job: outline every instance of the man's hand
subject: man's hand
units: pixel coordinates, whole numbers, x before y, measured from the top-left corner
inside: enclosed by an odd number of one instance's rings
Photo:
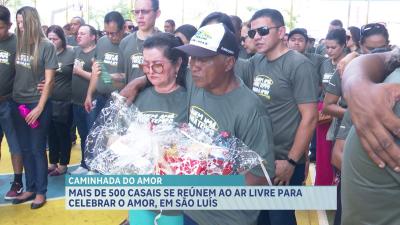
[[[289,185],[290,181],[291,178],[294,172],[295,167],[292,165],[286,160],[275,160],[275,173],[276,175],[274,179],[274,184],[277,185]]]
[[[362,145],[369,156],[381,169],[388,165],[397,172],[400,172],[400,148],[394,141],[393,134],[400,138],[400,119],[394,114],[393,109],[396,102],[400,100],[400,84],[370,84],[351,88],[346,99],[349,107],[352,120],[355,126]]]
[[[101,73],[101,66],[97,61],[93,60],[92,67],[92,77],[93,75],[99,77]]]

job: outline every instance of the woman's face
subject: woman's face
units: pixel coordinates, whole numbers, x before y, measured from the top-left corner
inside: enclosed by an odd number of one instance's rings
[[[62,47],[62,42],[58,35],[57,34],[53,32],[49,32],[47,38],[48,36],[48,38],[53,44],[56,48],[58,50],[60,50]]]
[[[372,52],[371,51],[377,48],[386,48],[388,47],[388,43],[384,36],[380,34],[375,34],[365,38],[364,43],[362,43],[361,48],[363,54],[367,54]]]
[[[161,88],[167,87],[171,85],[176,83],[176,78],[179,67],[178,62],[176,65],[172,64],[170,60],[164,56],[162,48],[145,48],[143,51],[144,62],[142,66],[143,70],[146,75],[148,79],[153,85],[156,89]]]
[[[343,54],[344,46],[340,45],[336,40],[325,40],[326,50],[328,55],[330,59],[334,60],[334,61],[340,58]]]
[[[353,38],[350,31],[348,30],[346,31],[347,43],[347,47],[350,48],[354,46],[355,46],[355,44],[353,40]]]
[[[22,32],[24,31],[23,22],[23,16],[21,14],[17,14],[17,25],[18,29]]]

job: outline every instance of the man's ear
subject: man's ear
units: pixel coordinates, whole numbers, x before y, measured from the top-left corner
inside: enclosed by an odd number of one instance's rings
[[[227,58],[226,56],[225,65],[225,70],[226,72],[234,69],[234,68],[236,61],[235,57],[233,56],[228,56]]]
[[[284,26],[282,26],[278,28],[278,31],[280,39],[283,40],[286,33],[286,27]]]

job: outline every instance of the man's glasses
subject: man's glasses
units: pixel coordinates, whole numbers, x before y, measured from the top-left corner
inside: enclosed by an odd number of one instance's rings
[[[263,26],[265,27],[261,27],[254,29],[248,31],[248,36],[253,39],[255,36],[257,32],[260,36],[265,36],[269,34],[270,30],[271,29],[276,28],[280,28],[278,27],[271,27]]]
[[[360,35],[363,36],[367,35],[367,33],[373,30],[379,30],[383,31],[387,29],[386,28],[384,24],[378,23],[372,23],[364,25],[363,25],[360,30]]]
[[[132,13],[136,15],[137,16],[141,14],[142,15],[146,15],[150,13],[150,12],[154,10],[152,9],[140,9],[136,10],[132,10]]]
[[[150,69],[155,73],[160,74],[164,72],[164,63],[160,62],[156,62],[151,64],[145,63],[140,65],[140,68],[143,70],[144,74],[148,74],[150,73]]]

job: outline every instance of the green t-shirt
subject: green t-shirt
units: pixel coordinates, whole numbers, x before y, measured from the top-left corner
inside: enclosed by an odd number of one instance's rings
[[[7,39],[0,41],[0,96],[4,96],[9,95],[12,93],[14,77],[15,77],[15,66],[16,44],[16,37],[14,34],[10,34],[10,35]]]
[[[183,123],[187,122],[187,117],[188,113],[187,106],[187,94],[186,90],[182,87],[180,87],[176,90],[170,93],[165,94],[156,92],[154,87],[148,87],[140,93],[134,103],[138,108],[142,112],[150,117],[153,123],[158,124],[162,123],[165,124],[175,122],[179,123]]]
[[[55,85],[52,94],[51,99],[61,101],[71,101],[72,90],[71,87],[73,68],[75,56],[75,53],[73,49],[69,47],[68,46],[65,50],[58,54],[57,53],[58,59],[58,68],[56,71],[55,81]]]
[[[326,85],[325,92],[339,97],[339,100],[338,105],[343,108],[347,108],[347,104],[345,100],[342,95],[341,80],[340,76],[338,71],[335,71],[335,72]],[[342,118],[334,118],[330,126],[327,136],[327,140],[332,140],[336,139],[339,130],[342,122]]]
[[[315,51],[315,53],[320,55],[325,56],[326,54],[326,48],[325,44],[321,44],[319,45],[318,45]]]
[[[124,73],[126,77],[126,83],[128,83],[132,80],[143,75],[143,71],[138,66],[143,63],[143,46],[144,40],[139,39],[137,36],[137,32],[135,32],[122,39],[119,46],[118,61],[118,73]]]
[[[76,40],[76,36],[72,35],[70,35],[66,37],[66,38],[67,45],[74,46],[72,47],[78,46],[78,44]]]
[[[315,78],[318,80],[318,84],[321,84],[322,82],[320,75],[319,77],[319,72],[323,63],[326,59],[324,56],[318,54],[312,53],[305,53],[304,55],[313,63],[315,70],[316,68],[317,73],[314,74],[318,77]]]
[[[271,119],[265,107],[255,94],[250,91],[240,80],[240,86],[228,93],[220,96],[216,96],[201,88],[197,88],[191,79],[191,75],[187,75],[187,80],[189,108],[189,125],[202,129],[211,135],[221,131],[227,131],[232,135],[241,140],[251,149],[258,153],[266,162],[266,166],[269,176],[273,177],[275,173],[274,157],[272,135]],[[241,211],[237,210],[231,211],[212,211],[206,210],[204,211],[184,211],[188,215],[200,225],[206,224],[231,225],[241,225],[254,224],[260,211],[253,210],[247,211]],[[264,176],[259,166],[250,171],[257,176]]]
[[[267,108],[272,119],[275,150],[275,159],[286,159],[289,152],[293,145],[297,129],[301,120],[301,115],[297,104],[313,103],[317,101],[318,85],[315,79],[316,76],[314,67],[310,60],[300,53],[291,50],[274,61],[268,61],[264,55],[257,54],[247,61],[239,60],[235,68],[235,72],[237,76],[241,77],[248,87],[252,89],[260,98]],[[299,162],[304,163],[306,158],[303,156]]]
[[[243,59],[247,59],[251,57],[251,55],[247,53],[246,49],[241,45],[239,45],[239,53],[238,57]]]
[[[345,140],[347,140],[346,139],[351,128],[353,124],[352,123],[350,113],[347,109],[341,121],[336,137],[336,139]]]
[[[323,101],[325,96],[326,88],[329,83],[329,82],[333,76],[336,72],[336,65],[333,65],[331,59],[327,58],[322,64],[320,70],[319,75],[320,73],[320,78],[322,81],[322,89],[320,94],[319,99],[321,102]]]
[[[96,47],[96,60],[102,61],[106,70],[109,74],[116,73],[118,72],[118,58],[119,44],[113,44],[109,39],[107,36],[104,36],[98,40]],[[96,87],[97,92],[101,94],[109,94],[117,89],[113,87],[112,83],[107,84],[100,78],[99,77]]]
[[[73,73],[72,80],[72,103],[80,105],[83,105],[86,98],[87,92],[89,85],[89,80],[86,79],[78,75],[74,74]],[[92,61],[95,57],[95,49],[91,50],[91,51],[86,53],[82,51],[83,50],[79,47],[78,46],[75,50],[75,65],[79,64],[82,65],[84,71],[89,72],[93,71],[92,70]]]
[[[39,45],[39,57],[38,66],[35,72],[33,69],[32,62],[33,56],[28,55],[23,52],[18,56],[16,56],[16,63],[15,61],[16,73],[13,89],[13,99],[18,103],[37,103],[39,100],[41,95],[36,86],[45,79],[45,69],[52,69],[56,70],[58,67],[58,62],[55,48],[53,44],[47,40],[42,40]]]
[[[400,174],[395,172],[387,166],[381,170],[369,157],[363,149],[353,126],[348,135],[344,149],[342,168],[341,186],[342,212],[342,225],[366,224],[381,225],[396,225],[400,224]],[[385,80],[386,83],[400,83],[400,69],[398,69]],[[395,106],[394,111],[400,117],[400,105],[398,102]],[[400,139],[396,138],[396,143],[400,145]]]

